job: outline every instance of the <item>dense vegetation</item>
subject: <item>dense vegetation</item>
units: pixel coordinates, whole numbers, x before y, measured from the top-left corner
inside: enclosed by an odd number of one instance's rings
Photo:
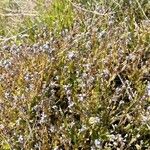
[[[19,1],[1,1],[0,16],[0,150],[100,150],[150,150],[150,19],[150,0],[85,0],[54,0],[50,1],[42,0],[38,0],[33,2],[27,0],[27,7]]]

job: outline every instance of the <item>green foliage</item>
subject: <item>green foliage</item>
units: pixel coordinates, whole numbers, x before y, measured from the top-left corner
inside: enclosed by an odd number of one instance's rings
[[[70,28],[73,24],[74,13],[72,9],[73,9],[70,3],[66,0],[54,0],[51,5],[51,9],[50,10],[46,10],[46,13],[43,14],[41,20],[45,22],[48,26],[50,29],[54,30],[58,30],[59,33],[62,29],[66,28]]]

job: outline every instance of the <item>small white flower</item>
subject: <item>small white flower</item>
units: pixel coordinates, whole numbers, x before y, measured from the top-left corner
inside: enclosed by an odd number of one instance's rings
[[[148,105],[147,110],[150,111],[150,106],[149,107]]]
[[[89,123],[92,125],[96,124],[100,122],[100,118],[98,117],[90,117],[89,119]]]
[[[20,135],[18,139],[19,143],[23,143],[23,139],[24,140],[22,135]]]
[[[10,93],[9,92],[5,92],[5,98],[8,99],[10,97]]]
[[[83,124],[81,129],[79,129],[79,132],[82,132],[86,130],[88,128],[84,125]]]
[[[83,78],[85,78],[89,75],[88,74],[84,72],[82,75]]]
[[[68,97],[68,101],[69,105],[68,108],[70,108],[74,106],[74,102],[72,101],[70,96]]]
[[[46,51],[47,50],[49,49],[49,45],[48,44],[44,44],[43,47]]]
[[[30,81],[31,77],[29,73],[27,73],[24,78],[26,82],[27,81]]]
[[[2,124],[0,124],[0,129],[4,129],[4,125]]]
[[[121,135],[122,134],[117,134],[117,139],[119,142],[123,141],[123,139]]]
[[[86,84],[87,82],[87,86],[88,85],[92,84],[95,79],[93,76],[90,76],[87,80]]]
[[[55,131],[55,127],[51,125],[50,129],[49,129],[53,134]]]
[[[135,61],[136,57],[134,54],[129,54],[129,56],[127,56],[127,60],[130,60]]]
[[[76,52],[72,51],[67,54],[69,55],[67,55],[70,60],[74,58],[75,58],[75,53]]]
[[[86,98],[86,94],[80,94],[78,95],[79,101],[82,101]]]
[[[69,88],[66,92],[67,95],[71,95],[71,93],[72,93],[70,89]]]
[[[3,65],[5,68],[6,69],[8,69],[12,64],[10,60],[4,60]]]
[[[96,147],[97,148],[101,148],[101,141],[98,139],[97,138],[94,142],[94,143]]]
[[[40,123],[44,123],[45,122],[45,118],[48,116],[44,114],[44,112],[41,114],[41,118]]]
[[[88,41],[85,46],[87,50],[88,48],[89,50],[92,48],[92,44],[91,41]]]
[[[106,30],[105,32],[104,30],[99,33],[99,38],[104,38],[106,34]]]
[[[37,149],[41,149],[38,147],[40,147],[38,143],[37,143],[33,146]]]
[[[89,63],[87,64],[83,64],[83,68],[84,66],[86,70],[89,71],[91,67],[91,64]],[[86,61],[86,60],[85,59],[85,61]]]
[[[110,75],[110,71],[107,69],[105,69],[104,71],[103,69],[102,76],[104,79],[108,79]]]

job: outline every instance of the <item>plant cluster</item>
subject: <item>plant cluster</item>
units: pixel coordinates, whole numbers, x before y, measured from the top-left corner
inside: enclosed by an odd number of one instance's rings
[[[31,149],[34,150],[74,150],[95,150],[99,149],[110,150],[127,150],[148,150],[150,147],[150,43],[150,39],[149,2],[148,0],[138,1],[139,0],[127,1],[103,1],[88,1],[82,0],[78,1],[60,0],[54,0],[51,4],[35,22],[37,23],[34,27],[13,37],[8,38],[4,41],[2,40],[0,48],[0,145],[0,149],[9,150]],[[31,17],[30,25],[34,24]],[[25,28],[21,26],[19,30]]]

